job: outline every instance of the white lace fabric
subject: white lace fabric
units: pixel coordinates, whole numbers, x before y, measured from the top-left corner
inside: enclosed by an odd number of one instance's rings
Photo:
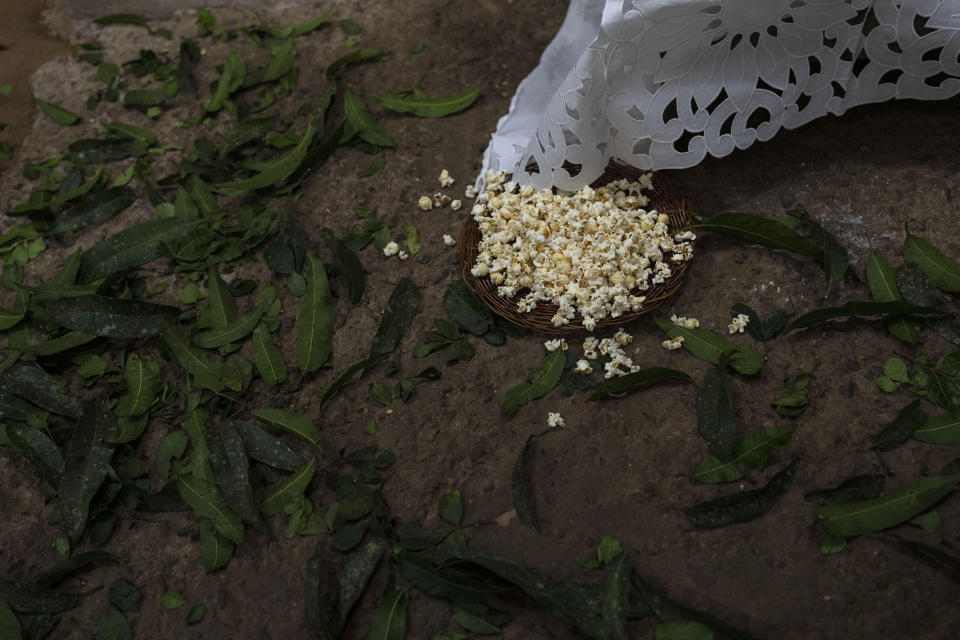
[[[597,178],[614,158],[645,171],[693,167],[708,155],[720,157],[773,137],[780,128],[794,129],[827,114],[840,115],[853,106],[896,99],[944,99],[960,94],[960,0],[572,0],[566,19],[535,70],[521,83],[485,154],[483,171],[505,169],[519,182],[541,188],[579,189]]]

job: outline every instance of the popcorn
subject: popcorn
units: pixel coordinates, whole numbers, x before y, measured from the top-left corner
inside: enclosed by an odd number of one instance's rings
[[[442,187],[448,187],[454,184],[455,180],[449,173],[447,169],[443,169],[438,179],[438,180]]]
[[[588,361],[584,359],[578,360],[574,369],[575,373],[586,374],[592,374],[593,370]]]
[[[456,241],[453,237],[448,234],[443,234],[443,242],[446,247],[451,247],[456,245]]]
[[[661,346],[666,349],[671,351],[676,350],[681,348],[684,341],[683,336],[678,336],[672,339],[663,341]]]
[[[476,198],[479,192],[473,185],[468,185],[465,189],[464,195],[466,199],[472,199]]]
[[[431,210],[433,206],[433,202],[429,196],[424,195],[420,197],[418,201],[418,205],[421,210],[427,211]]]
[[[547,420],[549,428],[559,428],[565,426],[565,421],[559,413],[555,412],[548,412],[548,416]]]
[[[673,275],[672,266],[691,258],[694,235],[688,232],[671,235],[668,229],[669,215],[643,208],[649,200],[640,192],[650,189],[650,176],[645,176],[636,182],[617,180],[596,189],[587,187],[570,194],[541,190],[507,181],[504,171],[488,171],[485,176],[486,191],[477,198],[471,212],[482,234],[478,254],[471,273],[502,273],[503,281],[497,276],[498,295],[525,288],[531,292],[517,307],[521,313],[535,308],[535,302],[544,301],[557,305],[558,310],[551,320],[554,327],[568,324],[579,312],[584,328],[593,332],[599,320],[641,310],[645,297],[637,294],[666,281]]]
[[[398,243],[391,241],[385,245],[383,249],[383,254],[388,257],[393,256],[398,254],[399,248]]]
[[[729,334],[743,333],[745,328],[749,322],[749,317],[745,314],[741,313],[734,317],[728,326]]]
[[[443,193],[438,192],[434,194],[432,201],[433,208],[441,208],[445,206],[451,202],[451,198]]]
[[[565,339],[559,338],[560,339],[555,339],[544,342],[544,345],[547,350],[551,352],[556,351],[558,348],[562,351],[567,351],[568,345]]]
[[[671,315],[671,322],[676,325],[691,330],[698,328],[700,325],[699,320],[695,318],[688,318],[684,316]]]
[[[461,200],[457,199],[455,199],[450,202],[450,208],[455,211],[458,211],[461,207],[462,205]]]
[[[406,251],[401,250],[400,249],[398,253],[398,258],[402,261],[404,261],[408,260],[410,256],[409,255]]]

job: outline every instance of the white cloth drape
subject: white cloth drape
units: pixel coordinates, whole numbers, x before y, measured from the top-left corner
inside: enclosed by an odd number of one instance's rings
[[[852,106],[895,99],[941,99],[960,94],[960,0],[572,0],[565,21],[534,71],[520,84],[507,115],[501,119],[484,156],[483,169],[506,169],[521,183],[575,190],[596,179],[612,158],[645,170],[691,167],[709,155],[720,157],[773,137],[780,128],[794,129],[828,113],[840,115]]]

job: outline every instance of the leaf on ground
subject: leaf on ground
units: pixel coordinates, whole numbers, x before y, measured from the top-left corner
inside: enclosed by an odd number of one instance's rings
[[[161,327],[161,337],[173,356],[186,371],[192,375],[209,379],[216,379],[221,375],[223,367],[222,363],[209,353],[197,349],[191,345],[189,339],[178,330],[172,322],[164,321]]]
[[[353,364],[337,377],[320,395],[320,401],[318,411],[344,388],[358,372],[374,365],[384,358],[380,355],[379,357],[369,358]]]
[[[877,497],[882,493],[886,480],[886,474],[865,474],[850,478],[840,483],[836,487],[809,492],[803,497],[807,501],[822,505],[833,505],[866,500]]]
[[[68,158],[73,162],[80,164],[100,165],[130,157],[140,157],[148,154],[148,147],[138,140],[130,138],[109,138],[105,139],[86,139],[75,141],[68,146]]]
[[[135,300],[112,298],[95,295],[84,295],[74,297],[51,300],[46,303],[47,319],[55,325],[83,333],[118,339],[132,339],[149,337],[160,333],[165,319],[176,318],[179,313],[178,308]]]
[[[160,388],[159,366],[155,358],[148,354],[143,355],[132,353],[128,356],[124,371],[124,376],[127,392],[120,400],[114,411],[118,416],[135,417],[145,414],[153,403]]]
[[[340,574],[338,580],[340,589],[337,608],[338,616],[338,626],[341,630],[345,627],[351,611],[366,589],[370,579],[382,559],[387,548],[387,544],[382,541],[372,541],[365,544],[350,554],[346,565]]]
[[[337,78],[351,66],[362,62],[375,60],[380,58],[389,53],[388,51],[379,49],[361,48],[350,53],[336,60],[327,68],[326,72],[327,78]]]
[[[271,303],[272,299],[260,304],[251,312],[239,317],[232,323],[225,327],[208,330],[194,335],[193,341],[198,347],[209,349],[221,347],[244,340],[258,325],[263,314]]]
[[[447,311],[459,325],[472,334],[478,336],[485,335],[493,323],[493,314],[473,293],[462,280],[456,279],[449,284],[444,294],[443,301],[444,306]]]
[[[459,94],[438,98],[432,98],[407,92],[397,92],[376,97],[378,101],[385,107],[396,112],[407,113],[418,117],[431,118],[437,118],[442,117],[463,111],[474,103],[479,95],[479,87]]]
[[[215,480],[226,503],[245,522],[260,531],[266,531],[266,526],[261,517],[254,502],[253,491],[250,481],[249,464],[243,440],[232,420],[221,420],[218,424],[210,428],[206,433],[209,449],[209,457],[214,473]]]
[[[772,454],[791,439],[796,427],[791,425],[781,425],[751,432],[737,439],[734,445],[731,459],[725,462],[714,456],[710,456],[697,464],[689,476],[693,482],[706,484],[711,483],[732,482],[745,476],[748,472],[761,467]]]
[[[80,116],[72,112],[57,105],[37,99],[36,102],[41,111],[56,123],[62,125],[72,125],[79,121]]]
[[[220,193],[230,196],[242,196],[251,191],[268,188],[279,182],[284,180],[296,171],[304,161],[314,139],[315,129],[311,121],[304,135],[296,147],[287,154],[278,159],[257,167],[258,173],[252,177],[236,182],[222,184],[217,189]]]
[[[269,517],[281,512],[287,504],[300,500],[313,477],[317,467],[317,459],[314,457],[291,475],[269,488],[265,493],[259,507],[264,517]]]
[[[927,422],[928,415],[921,410],[921,399],[916,399],[903,408],[891,422],[884,425],[880,431],[873,439],[872,447],[878,451],[883,452],[889,451],[899,446],[911,438],[915,432]]]
[[[936,546],[916,541],[906,539],[899,536],[893,535],[893,539],[901,546],[933,563],[938,566],[952,570],[956,574],[960,575],[960,557],[945,551],[943,545]]]
[[[101,404],[91,401],[83,405],[83,412],[75,426],[64,456],[64,469],[57,491],[63,533],[75,548],[85,531],[90,503],[106,476],[115,448],[110,444],[117,436],[116,419]]]
[[[625,629],[629,597],[630,562],[626,554],[620,553],[606,563],[601,581],[601,609],[602,617],[610,631],[607,637],[623,640],[628,640]]]
[[[215,266],[211,267],[208,273],[207,283],[208,301],[211,322],[215,328],[223,329],[234,323],[239,315],[234,298],[230,292],[227,284],[220,276]]]
[[[87,284],[108,275],[146,263],[160,257],[163,245],[168,245],[186,237],[195,231],[200,223],[197,219],[167,218],[141,223],[127,228],[99,242],[83,253],[78,278],[79,284]]]
[[[908,302],[919,305],[945,310],[949,309],[951,304],[950,299],[938,289],[928,276],[915,265],[910,262],[906,262],[897,269],[897,283],[904,298]],[[940,319],[933,319],[927,318],[924,323],[956,346],[960,346],[960,326],[953,320],[948,318]]]
[[[904,302],[885,302],[851,301],[840,307],[818,309],[807,313],[793,320],[785,329],[783,333],[789,333],[796,330],[808,328],[840,317],[879,316],[885,317],[896,316],[929,317],[941,317],[945,315],[942,311],[929,307],[923,307]]]
[[[960,291],[960,263],[950,259],[931,244],[925,240],[913,235],[908,232],[904,244],[904,253],[906,260],[917,265],[933,282],[940,289],[956,293]]]
[[[409,277],[403,277],[398,283],[393,290],[384,309],[379,327],[373,339],[369,359],[378,359],[391,353],[398,347],[404,336],[408,333],[419,310],[421,297],[420,290]]]
[[[345,139],[355,134],[368,143],[384,147],[393,147],[396,143],[387,135],[383,129],[372,117],[363,101],[348,88],[344,92],[344,109],[348,127],[344,134]]]
[[[777,397],[774,401],[773,406],[780,415],[786,417],[794,417],[800,415],[805,409],[809,402],[808,398],[811,375],[803,373],[792,376],[784,383],[784,389]]]
[[[697,229],[705,230],[724,235],[752,244],[759,244],[768,248],[784,250],[815,258],[820,257],[820,252],[810,241],[795,233],[780,221],[744,213],[729,212],[712,216],[701,221],[696,225]]]
[[[904,301],[897,283],[896,273],[891,266],[883,256],[871,248],[868,255],[866,268],[867,278],[873,300],[877,302],[893,302]],[[885,320],[885,326],[890,333],[901,340],[910,344],[918,344],[921,340],[919,323],[915,319],[891,317]]]
[[[206,518],[202,518],[199,523],[199,539],[201,560],[206,571],[211,572],[226,566],[232,557],[235,547],[232,541],[218,533],[210,520]]]
[[[403,640],[406,636],[406,623],[407,607],[409,598],[406,589],[398,590],[393,586],[388,584],[373,615],[373,619],[364,640]]]
[[[277,120],[276,116],[265,117],[251,118],[237,123],[223,138],[217,147],[218,155],[222,158],[252,142],[260,141],[276,127]]]
[[[9,605],[5,600],[0,599],[0,638],[7,638],[11,640],[19,640],[22,636],[22,629],[20,623],[15,614]]]
[[[787,213],[802,222],[812,230],[819,240],[820,248],[822,252],[819,260],[823,265],[827,281],[827,289],[825,297],[829,297],[833,285],[841,281],[848,270],[850,265],[850,260],[848,252],[830,232],[811,217],[805,209],[790,210]]]
[[[726,364],[743,375],[754,375],[763,367],[764,358],[760,353],[737,345],[725,339],[706,329],[698,329],[690,330],[663,319],[655,318],[655,322],[667,335],[671,339],[678,337],[683,337],[683,347],[695,356],[716,365],[720,363],[724,354],[728,352],[733,352]]]
[[[237,544],[243,543],[244,535],[244,528],[240,517],[230,509],[217,487],[213,483],[195,476],[183,474],[177,478],[177,489],[182,499],[199,515],[211,520],[217,532]]]
[[[35,363],[17,362],[0,375],[0,388],[7,392],[21,397],[49,411],[74,418],[79,418],[84,411],[81,401],[66,392],[66,386],[64,381],[47,373],[44,369]]]
[[[98,617],[95,636],[96,640],[132,640],[133,636],[129,623],[124,615],[111,606],[108,606],[103,609]]]
[[[7,418],[6,434],[9,445],[26,460],[31,464],[44,480],[54,487],[58,485],[63,470],[64,462],[60,451],[55,444],[44,431],[38,428],[32,428],[21,422],[13,421],[7,410],[4,394],[0,393],[0,416]]]
[[[838,537],[849,537],[881,531],[907,521],[926,510],[941,500],[956,484],[960,475],[926,477],[886,494],[869,500],[821,507],[817,512],[817,516],[826,532]]]
[[[291,433],[315,447],[320,447],[320,433],[310,419],[298,413],[281,409],[271,408],[255,409],[251,413],[255,418],[272,427]]]
[[[32,584],[26,584],[0,577],[0,601],[5,601],[13,611],[26,614],[58,614],[73,608],[79,603],[79,596],[74,594],[40,587]]]
[[[121,560],[109,552],[97,550],[78,554],[60,561],[37,575],[33,581],[36,586],[44,588],[53,588],[63,580],[72,575],[81,569],[95,563],[106,562],[121,564]]]
[[[797,462],[796,459],[778,473],[763,487],[724,496],[682,509],[683,513],[693,524],[705,528],[725,527],[731,524],[751,521],[769,511],[791,486]]]
[[[260,322],[253,332],[252,336],[254,355],[254,361],[258,372],[263,380],[270,385],[280,384],[287,379],[287,370],[282,354],[271,338],[269,330],[264,323]]]
[[[912,437],[917,440],[928,443],[935,444],[960,444],[960,416],[952,414],[944,414],[929,417],[924,424],[913,432]]]
[[[610,396],[632,392],[652,385],[664,383],[693,383],[689,375],[681,371],[660,367],[652,367],[609,379],[598,385],[595,391],[589,396],[588,400],[593,401],[605,398]]]
[[[243,440],[244,447],[248,456],[271,467],[290,472],[295,471],[304,465],[304,461],[295,454],[280,440],[267,432],[254,423],[245,421],[232,421],[234,426]]]
[[[440,499],[438,511],[441,519],[455,526],[459,526],[463,516],[463,504],[460,489],[448,489],[443,492]]]
[[[529,484],[526,479],[526,459],[533,441],[547,432],[529,435],[514,465],[511,483],[511,493],[517,514],[524,523],[539,532],[539,524],[534,507]]]
[[[707,371],[696,402],[698,427],[700,434],[706,442],[711,453],[722,462],[730,461],[733,457],[736,426],[733,410],[726,384],[726,368],[722,363]]]
[[[547,355],[540,365],[528,374],[527,381],[514,386],[507,390],[502,406],[503,412],[512,417],[521,407],[546,394],[558,384],[563,372],[565,364],[565,353],[558,349]]]
[[[676,621],[672,622],[665,622],[657,625],[654,630],[654,640],[713,640],[714,634],[710,627],[699,622],[691,621]]]
[[[300,311],[297,321],[297,332],[296,355],[297,365],[304,374],[315,371],[325,364],[330,354],[334,330],[335,313],[325,270],[321,261],[308,252],[307,259],[307,290],[300,302]]]
[[[221,109],[230,95],[240,87],[246,74],[246,67],[243,59],[234,52],[230,52],[225,62],[221,75],[211,96],[204,104],[204,110],[208,112],[214,112]]]
[[[90,225],[100,223],[108,220],[118,213],[131,205],[136,199],[136,194],[128,186],[116,186],[84,197],[67,209],[57,217],[50,229],[50,233],[54,235],[60,235],[78,230]]]

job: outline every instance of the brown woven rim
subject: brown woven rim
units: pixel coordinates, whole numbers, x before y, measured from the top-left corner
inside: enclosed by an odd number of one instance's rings
[[[461,231],[459,242],[459,256],[462,276],[467,285],[482,302],[495,313],[514,324],[542,333],[554,335],[566,335],[586,332],[579,313],[566,325],[557,327],[550,323],[558,308],[555,304],[538,302],[536,308],[524,314],[517,310],[517,303],[530,289],[521,289],[514,298],[505,298],[497,295],[497,288],[488,277],[477,278],[472,275],[471,271],[479,251],[479,245],[482,235],[471,213],[467,219]],[[637,288],[630,292],[635,295],[646,295],[641,311],[632,311],[615,318],[607,317],[597,321],[597,329],[616,327],[626,324],[657,308],[678,291],[687,272],[689,260],[670,267],[673,275],[664,282],[641,292]],[[669,215],[668,229],[672,234],[692,227],[696,223],[689,212],[686,200],[679,196],[666,178],[660,174],[653,173],[653,192],[646,192],[650,200],[648,207]],[[595,188],[622,178],[636,181],[644,172],[629,166],[618,164],[609,164],[605,171],[591,186]]]

